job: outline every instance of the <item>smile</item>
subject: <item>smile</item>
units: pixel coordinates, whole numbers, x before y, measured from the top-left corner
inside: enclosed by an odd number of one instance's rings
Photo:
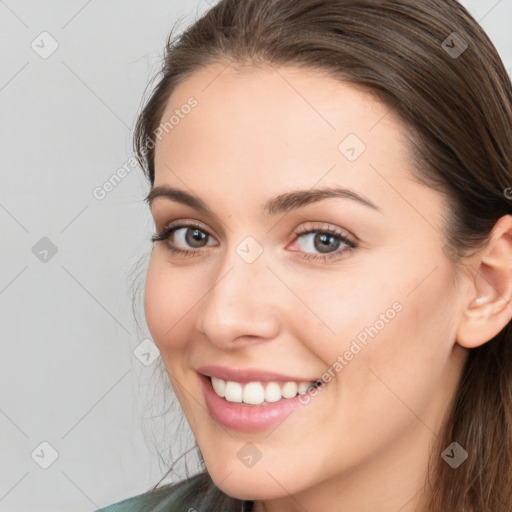
[[[314,387],[315,382],[297,382],[291,381],[283,383],[275,382],[261,382],[255,381],[246,383],[242,383],[234,381],[228,381],[212,376],[211,381],[213,389],[219,397],[224,398],[229,402],[252,406],[259,405],[267,405],[281,400],[294,398],[298,394],[303,394],[307,392],[309,388]]]
[[[204,401],[211,418],[223,427],[248,432],[261,431],[276,427],[295,411],[303,409],[305,404],[312,398],[306,395],[318,385],[318,379],[314,381],[300,380],[293,380],[277,374],[247,371],[240,372],[230,369],[216,370],[207,373],[216,373],[217,376],[197,372],[203,392]],[[301,401],[304,397],[308,398],[307,402]],[[314,397],[315,402],[320,399]]]

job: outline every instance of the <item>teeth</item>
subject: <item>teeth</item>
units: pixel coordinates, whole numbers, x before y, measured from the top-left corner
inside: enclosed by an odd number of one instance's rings
[[[261,383],[257,382],[250,382],[244,386],[242,395],[242,399],[244,403],[252,405],[262,404],[265,399],[265,391]]]
[[[278,383],[276,382],[270,382],[266,385],[265,390],[265,401],[270,403],[278,401],[282,398],[281,389]]]
[[[226,383],[224,380],[216,378],[217,377],[211,377],[212,384],[215,391],[220,397],[224,397],[225,395],[225,391]]]
[[[242,386],[239,382],[226,381],[225,384],[225,396],[226,400],[231,402],[242,403]]]
[[[214,390],[220,397],[224,397],[227,401],[237,403],[242,403],[250,405],[259,405],[276,402],[282,399],[287,399],[295,397],[297,393],[302,394],[306,393],[309,388],[314,386],[314,382],[288,382],[280,384],[277,382],[270,382],[266,383],[258,382],[251,382],[244,384],[232,381],[226,381],[215,377],[211,377],[212,386]]]
[[[303,394],[307,392],[308,389],[312,384],[308,382],[300,382],[298,385],[298,392],[299,394]]]
[[[293,382],[288,382],[286,383],[285,383],[281,390],[281,393],[284,398],[291,398],[295,396],[296,396],[298,388],[297,383]]]

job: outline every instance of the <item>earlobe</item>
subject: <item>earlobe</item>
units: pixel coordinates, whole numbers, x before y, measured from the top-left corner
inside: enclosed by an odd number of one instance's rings
[[[475,261],[475,272],[471,285],[467,305],[463,313],[457,333],[457,343],[466,348],[475,348],[491,340],[511,321],[512,315],[512,215],[507,215],[500,218],[495,225],[487,245],[479,254]]]

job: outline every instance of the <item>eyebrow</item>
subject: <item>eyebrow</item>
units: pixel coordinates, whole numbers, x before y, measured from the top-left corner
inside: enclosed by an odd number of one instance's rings
[[[326,187],[328,188],[291,191],[280,195],[267,201],[262,208],[262,214],[266,216],[270,216],[289,212],[319,201],[332,198],[339,198],[351,200],[377,211],[382,211],[379,207],[368,199],[359,194],[354,191],[340,187]],[[183,190],[167,186],[158,186],[151,189],[145,200],[151,208],[153,201],[157,198],[165,198],[188,206],[200,212],[213,214],[210,208],[199,198]]]

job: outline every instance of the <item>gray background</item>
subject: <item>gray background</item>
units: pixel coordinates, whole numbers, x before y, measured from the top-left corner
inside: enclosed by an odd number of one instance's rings
[[[148,81],[157,71],[165,39],[173,22],[183,15],[183,27],[209,6],[206,1],[176,0],[127,1],[119,0],[0,1],[1,68],[0,72],[2,185],[0,191],[0,213],[2,250],[0,284],[1,313],[0,512],[88,511],[145,491],[160,479],[170,455],[179,456],[192,442],[185,422],[176,440],[176,409],[159,418],[170,402],[158,355],[151,347],[138,294],[139,328],[132,312],[132,284],[142,289],[153,225],[143,200],[147,187],[141,171],[130,165],[132,128]],[[476,0],[464,2],[489,33],[504,59],[510,74],[512,67],[512,0]],[[104,199],[97,199],[92,192],[125,165],[129,173]],[[192,458],[190,472],[198,471],[197,463]],[[175,479],[185,475],[181,466]]]

